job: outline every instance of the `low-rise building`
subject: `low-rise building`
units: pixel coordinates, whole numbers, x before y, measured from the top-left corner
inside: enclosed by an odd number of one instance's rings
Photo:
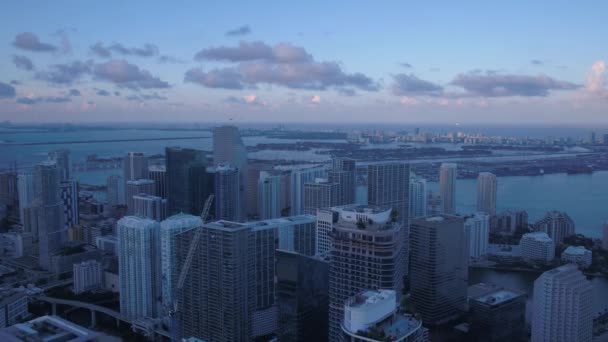
[[[561,259],[565,261],[578,264],[581,268],[588,268],[592,263],[592,251],[588,250],[582,246],[570,246],[562,252]]]
[[[23,232],[9,232],[0,234],[0,256],[7,258],[18,258],[32,254],[33,238],[31,233]]]
[[[496,288],[482,294],[474,296],[469,298],[469,305],[471,316],[471,333],[480,341],[519,341],[523,338],[525,330],[525,318],[526,294],[517,291],[501,288]]]
[[[102,270],[102,266],[100,262],[96,260],[88,260],[73,265],[73,289],[76,294],[99,289],[103,286]]]
[[[365,290],[349,298],[344,305],[344,317],[342,325],[343,336],[342,340],[347,342],[382,341],[423,342],[428,341],[428,331],[422,325],[422,321],[412,315],[400,313],[398,310],[397,298],[394,290]]]
[[[520,241],[520,245],[522,258],[525,262],[546,264],[551,262],[554,258],[555,254],[555,245],[553,240],[544,232],[535,232],[529,233],[523,235]]]
[[[0,295],[0,329],[17,323],[29,316],[28,307],[27,308],[28,302],[26,292],[17,291],[13,290],[14,291],[8,291]]]
[[[96,341],[102,334],[85,328],[76,324],[60,318],[56,316],[43,316],[24,323],[14,325],[0,330],[0,340],[6,342],[39,341],[75,341],[79,342]]]

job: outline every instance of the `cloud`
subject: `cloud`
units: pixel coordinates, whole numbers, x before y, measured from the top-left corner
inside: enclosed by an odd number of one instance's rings
[[[336,89],[339,94],[345,96],[356,96],[357,94],[355,90],[351,88],[338,88]]]
[[[10,83],[12,85],[20,85],[23,84],[19,81],[15,80],[11,80]]]
[[[98,89],[96,93],[99,96],[109,96],[112,94],[106,90],[102,89]]]
[[[534,65],[539,66],[543,65],[545,63],[542,60],[534,59],[529,62]]]
[[[407,106],[411,106],[419,104],[417,99],[413,97],[404,96],[402,97],[401,97],[399,102],[404,105]]]
[[[159,55],[159,49],[156,45],[147,43],[142,46],[144,47],[126,47],[119,43],[115,43],[111,45],[106,47],[102,42],[98,42],[89,48],[91,52],[99,57],[106,58],[112,57],[112,53],[116,53],[121,55],[128,56],[151,57]]]
[[[143,102],[147,100],[167,100],[168,98],[159,94],[155,92],[153,93],[147,94],[131,95],[126,97],[126,99],[130,101],[134,101]]]
[[[412,65],[408,63],[400,63],[401,66],[405,68],[412,68]]]
[[[62,53],[67,54],[72,52],[72,48],[71,43],[69,39],[68,32],[68,30],[62,29],[61,29],[57,31],[56,30],[55,35],[59,36],[61,40],[61,47],[60,49]],[[70,30],[75,32],[75,29]]]
[[[114,95],[116,96],[120,96],[122,94],[118,91],[114,91]]]
[[[131,64],[124,60],[111,60],[107,62],[95,65],[93,69],[93,75],[99,79],[111,82],[119,86],[135,89],[168,88],[171,86],[166,82],[157,77],[152,76],[150,72],[144,69],[140,69],[137,65]]]
[[[17,68],[25,70],[30,71],[34,69],[34,65],[33,63],[28,57],[19,55],[14,55],[13,58],[13,62]]]
[[[187,71],[185,75],[184,81],[198,84],[206,87],[213,88],[236,89],[242,89],[245,87],[242,75],[235,69],[231,68],[215,69],[205,72],[200,68],[194,68]]]
[[[248,94],[250,95],[245,95],[241,97],[231,96],[228,97],[223,100],[223,102],[231,104],[245,105],[260,106],[264,106],[264,103],[260,101],[260,100],[258,96],[253,94]]]
[[[77,89],[70,89],[69,91],[69,95],[72,96],[80,96],[81,94],[79,90]]]
[[[313,95],[313,96],[309,98],[309,102],[315,104],[317,104],[321,102],[321,97],[318,95]]]
[[[44,43],[40,41],[38,37],[34,34],[30,32],[23,32],[18,34],[17,34],[13,42],[13,46],[25,50],[35,52],[54,52],[58,50],[56,46],[48,43]]]
[[[587,76],[586,85],[586,90],[593,93],[596,93],[605,91],[606,79],[605,72],[606,74],[606,63],[602,60],[597,60],[592,66],[590,71]]]
[[[16,100],[17,103],[21,104],[30,105],[34,105],[40,103],[60,103],[71,102],[71,99],[68,97],[21,97]]]
[[[204,49],[198,52],[195,56],[195,60],[209,60],[235,62],[258,61],[262,61],[272,63],[297,63],[312,62],[314,58],[303,48],[295,46],[288,43],[280,43],[272,47],[260,41],[250,42],[241,41],[237,47],[217,47]]]
[[[70,84],[79,79],[85,75],[91,72],[92,61],[85,62],[77,61],[73,61],[72,63],[51,65],[50,70],[51,71],[39,72],[36,74],[36,78],[47,81],[47,82],[57,84]]]
[[[251,33],[251,29],[250,28],[248,25],[244,25],[235,29],[227,31],[225,34],[227,36],[241,36],[246,35]]]
[[[185,63],[184,61],[175,57],[167,55],[162,55],[158,57],[158,62],[161,63],[168,63],[181,64]]]
[[[5,98],[11,98],[15,97],[16,93],[15,88],[12,86],[8,84],[1,82],[0,83],[0,99]]]
[[[443,86],[419,78],[413,74],[397,74],[392,76],[394,81],[392,87],[393,94],[400,96],[440,96],[443,92]]]
[[[468,96],[493,97],[523,96],[526,97],[543,97],[548,96],[550,91],[555,90],[571,90],[579,88],[579,85],[565,81],[557,80],[542,74],[535,76],[491,73],[472,72],[458,75],[450,84],[461,87],[466,91]]]

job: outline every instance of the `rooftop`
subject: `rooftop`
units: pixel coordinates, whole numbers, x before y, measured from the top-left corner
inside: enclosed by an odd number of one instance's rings
[[[527,233],[522,236],[522,239],[527,239],[525,238],[532,239],[533,239],[537,241],[552,242],[553,240],[549,237],[547,233],[543,232],[530,232],[532,233]]]
[[[92,341],[99,337],[99,333],[89,330],[74,323],[67,321],[55,316],[43,316],[24,323],[14,325],[0,330],[0,340],[5,341],[72,341],[76,342],[85,341]]]
[[[475,301],[491,305],[499,305],[517,297],[521,296],[522,294],[517,292],[505,289],[498,289],[500,290],[493,291],[476,298],[471,299]]]
[[[584,255],[588,253],[592,253],[584,247],[582,246],[570,246],[562,253],[572,255]]]

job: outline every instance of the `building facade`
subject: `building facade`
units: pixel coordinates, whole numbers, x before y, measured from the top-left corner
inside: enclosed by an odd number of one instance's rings
[[[574,222],[567,213],[558,211],[549,211],[545,216],[534,224],[535,231],[541,231],[547,233],[550,238],[554,241],[557,246],[564,242],[564,238],[571,236],[575,234],[575,224]]]
[[[483,212],[490,215],[496,215],[497,189],[497,179],[495,175],[489,172],[482,172],[478,174],[477,183],[477,212]]]
[[[456,211],[456,192],[457,170],[457,164],[453,163],[442,163],[440,167],[439,174],[439,194],[441,198],[442,204],[442,212],[446,214],[454,214]]]
[[[545,232],[531,232],[523,235],[519,243],[522,259],[527,262],[545,264],[549,263],[554,259],[555,253],[555,243]]]
[[[487,254],[489,239],[490,216],[484,212],[479,212],[466,218],[464,222],[465,231],[469,244],[469,255],[471,259],[476,259]]]
[[[100,289],[103,285],[103,271],[101,263],[96,260],[88,260],[73,265],[73,280],[74,284],[73,287],[74,293],[78,294],[89,291]]]
[[[291,170],[291,189],[290,193],[291,201],[290,200],[291,208],[291,216],[304,214],[304,196],[305,192],[304,190],[305,184],[313,182],[318,178],[327,178],[327,170],[323,167],[315,167],[311,168]]]

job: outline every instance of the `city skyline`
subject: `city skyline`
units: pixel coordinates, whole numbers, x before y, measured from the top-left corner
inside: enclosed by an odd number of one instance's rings
[[[388,3],[381,7],[365,4],[345,8],[345,3],[274,4],[263,8],[242,2],[208,5],[191,2],[179,7],[167,4],[145,3],[145,16],[136,16],[143,2],[91,4],[59,2],[30,5],[26,2],[7,2],[1,16],[5,29],[0,34],[0,67],[4,72],[0,82],[0,120],[27,122],[105,122],[109,121],[200,122],[341,122],[346,114],[352,122],[498,123],[606,124],[607,95],[605,66],[608,53],[596,40],[603,34],[602,2],[579,4],[515,3],[490,5],[478,2],[459,4]]]

